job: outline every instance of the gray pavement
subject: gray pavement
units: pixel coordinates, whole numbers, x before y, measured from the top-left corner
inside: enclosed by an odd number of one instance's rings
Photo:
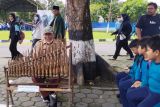
[[[118,99],[116,97],[117,91],[111,91],[109,87],[81,87],[75,86],[74,89],[74,94],[73,107],[122,107],[119,103]],[[121,54],[123,56],[119,56],[117,60],[117,61],[108,60],[108,59],[113,57],[109,55],[113,55],[115,50],[115,43],[113,42],[104,42],[102,43],[96,43],[95,46],[96,53],[97,53],[105,59],[111,66],[115,67],[118,71],[123,71],[126,66],[131,64],[131,61],[125,60],[130,57],[129,56],[125,56],[126,52],[122,49]],[[47,104],[43,103],[39,93],[23,93],[25,92],[20,93],[14,92],[13,94],[13,98],[15,103],[14,107],[47,107]],[[0,46],[0,52],[1,50],[0,57],[0,97],[0,107],[3,107],[5,104],[5,100],[6,96],[5,91],[5,82],[4,77],[3,68],[7,63],[7,62],[10,57],[10,53],[8,49],[8,45],[2,45],[4,46]],[[30,46],[28,45],[19,45],[18,48],[19,51],[23,53],[28,49],[30,49]],[[64,102],[62,103],[58,103],[59,107],[66,107],[67,103],[68,102]],[[59,98],[61,99],[65,98],[67,94],[63,93],[64,94],[58,94]],[[27,78],[23,78],[19,80],[17,81],[29,81],[31,80]]]

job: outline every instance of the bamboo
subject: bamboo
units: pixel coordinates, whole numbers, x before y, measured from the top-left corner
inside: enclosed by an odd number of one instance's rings
[[[14,59],[16,60],[9,60],[8,63],[8,70],[9,76],[15,76],[21,77],[19,76],[36,77],[40,77],[44,78],[44,77],[48,78],[55,77],[64,77],[68,76],[69,70],[69,62],[67,54],[67,52],[68,46],[66,49],[66,45],[60,41],[58,41],[54,43],[49,47],[46,47],[46,49],[44,49],[41,47],[44,45],[40,44],[41,46],[39,49],[40,50],[33,49],[33,53],[30,54],[29,50],[28,49],[25,53],[26,56],[22,57],[18,57]]]

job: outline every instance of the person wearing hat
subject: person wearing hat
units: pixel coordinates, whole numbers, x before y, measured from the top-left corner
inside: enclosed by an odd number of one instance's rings
[[[52,10],[53,16],[54,14],[54,19],[52,21],[50,25],[52,27],[55,34],[55,38],[58,39],[64,39],[65,33],[65,24],[64,20],[61,16],[59,9],[59,6],[53,6]]]
[[[38,41],[35,45],[33,49],[33,56],[35,53],[38,57],[39,56],[41,55],[38,53],[42,53],[42,51],[44,51],[48,52],[49,47],[58,40],[55,39],[55,33],[54,35],[53,30],[51,26],[48,26],[44,28],[44,34],[41,40]],[[54,92],[50,92],[42,91],[40,92],[42,96],[40,97],[44,100],[42,101],[46,103],[50,102],[51,98],[50,99],[51,94],[52,96],[56,96]],[[46,81],[50,82],[48,83],[53,83],[58,81],[57,79],[53,78],[48,79],[44,78],[40,78],[40,77],[38,78],[32,77],[32,81],[35,83],[44,83]],[[51,86],[50,85],[46,86],[43,85],[42,87],[41,85],[38,87],[43,88],[48,87],[53,88],[57,87],[57,85]],[[52,99],[52,104],[54,99],[54,101],[55,105],[56,104],[56,97],[55,97],[53,98]],[[53,106],[55,107],[57,106]]]

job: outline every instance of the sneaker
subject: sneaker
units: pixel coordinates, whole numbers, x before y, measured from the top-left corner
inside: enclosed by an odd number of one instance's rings
[[[117,60],[114,58],[110,58],[112,59],[108,59],[111,60]]]
[[[49,106],[47,107],[57,107],[57,97],[55,93],[53,93],[49,95],[50,101]]]
[[[50,101],[49,96],[45,97],[41,96],[42,99],[44,103],[49,103]]]
[[[120,94],[117,94],[116,97],[118,98],[120,105],[121,103]]]
[[[120,94],[117,94],[116,97],[119,98],[120,98]]]
[[[134,60],[134,58],[128,58],[130,59],[126,59],[129,60]]]

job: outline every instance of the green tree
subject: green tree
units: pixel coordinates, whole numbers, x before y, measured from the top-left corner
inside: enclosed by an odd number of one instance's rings
[[[91,20],[94,21],[98,21],[98,17],[100,14],[103,18],[107,19],[108,17],[110,5],[110,2],[111,0],[91,0],[90,6],[91,16]],[[118,16],[116,15],[119,15],[120,11],[119,12],[121,5],[121,4],[116,1],[118,0],[112,0],[111,8],[111,18],[110,16],[111,20],[111,21],[116,20],[114,19]]]
[[[2,23],[6,21],[7,21],[7,13],[4,11],[0,10],[0,23]]]
[[[33,19],[33,12],[17,12],[18,17],[23,20],[27,22],[31,22]]]
[[[137,20],[141,15],[145,14],[146,10],[147,2],[146,0],[128,0],[124,3],[123,3],[122,7],[120,9],[120,13],[125,13],[129,15],[131,19],[131,21],[136,22],[134,21],[138,21]]]
[[[103,3],[110,2],[112,0],[90,0],[91,3]]]

